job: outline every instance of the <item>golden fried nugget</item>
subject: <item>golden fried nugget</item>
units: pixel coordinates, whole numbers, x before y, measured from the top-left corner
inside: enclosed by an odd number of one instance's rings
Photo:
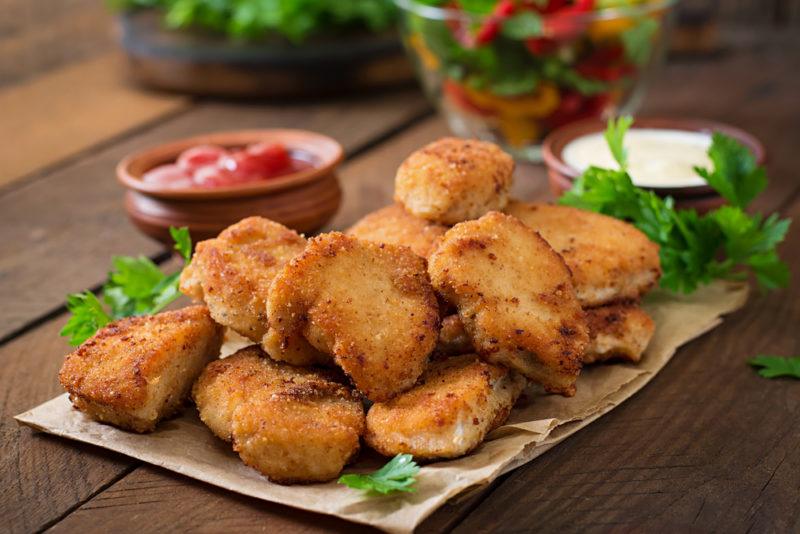
[[[638,362],[651,339],[655,329],[654,322],[642,308],[635,304],[621,304],[590,309],[586,311],[587,320],[589,325],[591,340],[583,356],[583,363],[591,363],[616,359],[632,362]]]
[[[158,422],[178,411],[188,396],[194,381],[206,364],[218,356],[222,340],[222,327],[213,322],[205,306],[197,305],[178,310],[163,312],[155,315],[125,318],[105,326],[66,358],[60,372],[60,382],[69,394],[73,405],[96,420],[138,432],[148,432],[154,430]]]
[[[374,403],[367,415],[367,431],[365,437],[367,444],[382,454],[388,456],[405,453],[421,459],[452,458],[466,454],[479,445],[490,431],[504,423],[510,411],[526,384],[526,380],[516,372],[481,361],[475,354],[452,357],[433,363],[423,375],[420,384],[385,403]]]
[[[386,244],[407,246],[417,255],[427,258],[435,247],[436,241],[448,230],[446,226],[417,217],[405,211],[401,205],[395,204],[380,209],[367,215],[354,224],[346,233],[359,239]]]
[[[654,332],[654,323],[644,310],[636,304],[627,303],[606,306],[585,310],[590,335],[590,339],[582,357],[583,364],[611,360],[626,360],[634,363],[639,361]],[[443,319],[438,342],[435,352],[442,355],[466,354],[475,350],[471,340],[458,315],[450,315]]]
[[[365,425],[364,409],[360,399],[347,387],[335,379],[333,371],[300,368],[272,360],[257,347],[252,346],[241,350],[230,357],[210,363],[193,387],[193,395],[202,420],[218,437],[230,441],[244,462],[276,482],[284,483],[326,481],[336,477],[344,467],[358,452]]]
[[[563,257],[571,272],[578,297],[584,307],[591,307],[621,300],[637,299],[657,284],[661,274],[658,245],[652,242],[640,231],[626,222],[600,214],[570,207],[511,201],[505,212],[516,217],[535,230]]]
[[[329,233],[312,239],[303,253],[289,263],[275,279],[268,300],[269,328],[262,345],[273,358],[294,363],[303,361],[309,346],[324,354],[330,354],[360,390],[372,401],[382,401],[412,386],[423,371],[436,342],[438,331],[438,304],[425,269],[425,261],[406,248],[372,243],[339,233]]]
[[[411,154],[399,167],[395,181],[395,201],[401,203],[408,212],[422,218],[449,225],[479,217],[491,210],[502,210],[507,204],[509,190],[513,181],[514,160],[494,143],[454,138],[444,138],[427,145]]]
[[[460,317],[478,353],[487,361],[508,366],[545,387],[547,391],[570,396],[574,394],[574,384],[580,371],[581,356],[589,339],[588,331],[583,312],[575,295],[569,272],[560,256],[537,234],[516,218],[492,211],[478,220],[461,223],[449,230],[429,260],[429,271],[433,285],[444,298],[456,305]]]
[[[206,303],[215,321],[256,342],[260,342],[267,328],[266,319],[266,300],[272,280],[277,272],[291,259],[304,249],[306,241],[302,236],[280,224],[261,217],[249,217],[227,228],[215,238],[198,243],[192,261],[181,274],[180,289],[184,294]]]

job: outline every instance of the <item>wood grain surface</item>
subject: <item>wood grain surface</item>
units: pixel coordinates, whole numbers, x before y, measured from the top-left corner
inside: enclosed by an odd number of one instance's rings
[[[46,436],[18,427],[9,417],[60,393],[55,374],[68,347],[56,334],[66,317],[59,309],[65,293],[100,284],[112,253],[159,255],[161,248],[135,233],[120,209],[121,191],[113,181],[113,166],[121,155],[133,149],[178,136],[225,128],[268,126],[309,127],[343,140],[350,156],[341,171],[346,200],[331,227],[339,229],[390,201],[394,169],[411,150],[447,132],[441,119],[428,117],[428,107],[418,93],[405,92],[302,105],[293,104],[188,102],[181,112],[101,136],[53,167],[45,151],[31,152],[35,173],[0,190],[0,301],[9,304],[0,311],[0,387],[0,434],[5,451],[0,457],[0,513],[9,532],[30,532],[50,528],[61,532],[240,531],[294,532],[361,531],[359,526],[240,496],[94,448]],[[743,362],[757,352],[800,354],[796,325],[800,323],[800,298],[796,284],[787,291],[754,296],[746,308],[732,315],[722,327],[686,346],[650,385],[622,406],[532,462],[487,487],[449,502],[419,529],[424,532],[607,531],[671,531],[790,532],[800,530],[800,382],[761,379]],[[698,116],[722,119],[752,131],[767,144],[773,181],[758,208],[800,216],[796,170],[800,163],[800,107],[797,103],[800,85],[800,42],[797,35],[750,33],[740,46],[719,57],[671,63],[649,93],[646,113]],[[543,167],[520,166],[514,193],[524,198],[548,198]],[[796,281],[800,275],[800,228],[794,227],[784,248]]]

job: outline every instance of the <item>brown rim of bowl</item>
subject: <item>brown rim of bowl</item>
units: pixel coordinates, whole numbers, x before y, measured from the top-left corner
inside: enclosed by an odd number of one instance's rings
[[[117,164],[116,171],[118,181],[128,188],[147,195],[162,198],[189,200],[203,200],[254,196],[300,186],[330,173],[343,160],[343,147],[331,137],[314,132],[296,129],[254,129],[218,132],[179,139],[127,155]],[[258,142],[282,142],[288,149],[305,152],[316,158],[311,168],[275,178],[226,187],[210,188],[172,189],[142,182],[141,175],[158,165],[174,162],[182,151],[198,145],[212,144],[230,148],[241,147]]]
[[[721,132],[741,142],[753,152],[759,165],[763,165],[766,160],[766,152],[764,146],[756,137],[741,129],[718,121],[701,119],[652,117],[636,117],[631,128],[671,129],[705,133]],[[563,150],[569,142],[581,136],[604,131],[606,127],[606,121],[599,119],[583,119],[558,128],[546,136],[543,142],[542,149],[543,158],[547,166],[571,180],[577,178],[581,173],[576,169],[568,165],[563,159],[562,154]],[[659,187],[647,187],[647,189],[656,190],[663,192],[694,190],[698,192],[713,190],[708,186],[700,185],[696,186],[682,186],[677,188]]]

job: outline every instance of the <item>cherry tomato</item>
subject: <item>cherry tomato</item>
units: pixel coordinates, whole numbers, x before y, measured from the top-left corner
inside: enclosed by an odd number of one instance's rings
[[[167,164],[156,167],[145,173],[142,177],[142,181],[146,183],[158,185],[176,189],[190,187],[192,186],[192,180],[189,174],[185,172],[182,168],[175,164]]]
[[[273,177],[285,171],[290,167],[292,162],[290,154],[284,145],[277,143],[262,143],[249,146],[246,150],[246,154],[250,156],[260,166],[265,177]]]
[[[446,80],[443,85],[443,91],[453,104],[462,109],[468,112],[474,113],[485,116],[493,115],[493,112],[479,106],[472,101],[463,87],[452,80]]]
[[[177,165],[188,173],[192,173],[199,168],[207,165],[216,163],[221,157],[227,154],[227,151],[221,147],[213,145],[200,145],[186,150],[181,153],[177,160]]]
[[[215,164],[211,164],[198,168],[194,173],[192,179],[197,186],[210,188],[234,185],[239,183],[229,171]]]

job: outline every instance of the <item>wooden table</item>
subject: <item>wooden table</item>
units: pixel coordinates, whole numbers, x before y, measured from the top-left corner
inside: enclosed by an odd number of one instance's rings
[[[122,84],[117,56],[100,54],[19,84],[8,86],[0,92],[0,244],[0,387],[2,451],[0,455],[0,516],[9,531],[147,532],[156,530],[305,532],[362,530],[355,525],[236,495],[103,450],[44,435],[17,426],[10,417],[61,393],[55,376],[68,347],[58,333],[67,318],[62,303],[66,292],[99,287],[113,254],[147,254],[163,262],[170,256],[135,230],[125,218],[112,170],[122,154],[175,137],[227,128],[292,126],[317,130],[338,138],[348,150],[341,174],[346,200],[330,228],[341,228],[390,200],[394,168],[411,150],[446,133],[446,128],[415,89],[315,103],[223,103],[144,93]],[[800,228],[794,226],[782,250],[792,267],[795,283],[788,290],[765,295],[754,293],[748,305],[711,333],[685,346],[655,380],[631,400],[531,463],[443,507],[422,526],[421,531],[568,531],[599,530],[800,531],[800,381],[760,379],[744,362],[757,353],[800,355]],[[714,58],[672,61],[654,84],[645,104],[645,113],[708,117],[730,122],[757,134],[769,148],[772,183],[757,207],[800,218],[800,36],[787,32],[737,34],[731,49]],[[518,174],[515,194],[530,199],[549,199],[542,167],[525,165]]]

